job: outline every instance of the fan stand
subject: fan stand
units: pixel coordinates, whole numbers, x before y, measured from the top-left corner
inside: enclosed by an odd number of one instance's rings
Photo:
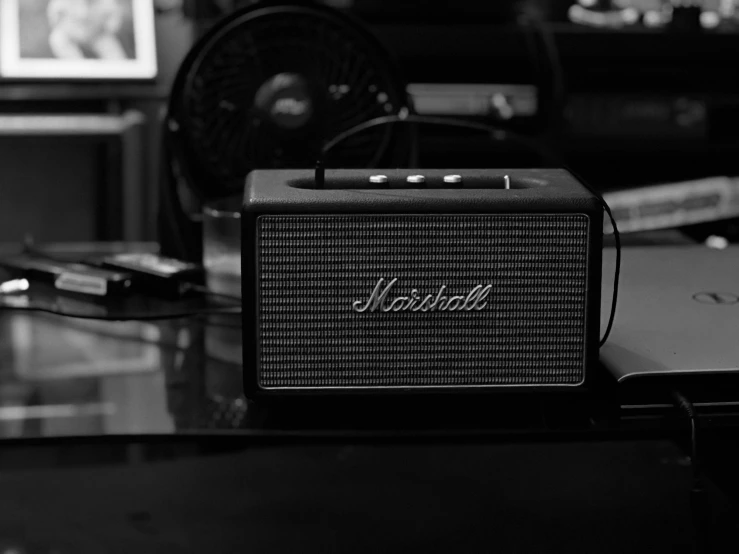
[[[165,256],[200,264],[202,260],[203,249],[202,244],[202,213],[203,203],[196,199],[189,189],[175,173],[174,162],[167,144],[164,140],[160,152],[161,152],[159,188],[159,205],[157,226],[159,237],[160,253]]]

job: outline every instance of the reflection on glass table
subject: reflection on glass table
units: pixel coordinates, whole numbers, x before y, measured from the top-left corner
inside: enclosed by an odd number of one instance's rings
[[[57,316],[22,313],[3,316],[2,355],[4,369],[0,382],[2,434],[6,436],[33,436],[124,433],[135,432],[164,433],[173,431],[171,419],[161,401],[165,394],[164,374],[161,370],[162,352],[157,345],[130,339],[126,340],[100,334],[114,326],[113,332],[147,340],[157,340],[160,333],[155,326],[135,323],[81,322],[65,321],[62,326]],[[6,396],[6,391],[14,389],[19,392]]]
[[[217,362],[218,367],[229,366],[226,370],[215,369],[216,377],[208,379],[203,349],[204,313],[225,311],[213,332],[238,330],[240,323],[239,311],[217,299],[196,297],[179,300],[133,295],[110,302],[61,293],[46,285],[35,283],[26,290],[0,296],[0,438],[84,435],[168,434],[223,424],[230,428],[234,417],[243,416],[244,404],[241,396],[241,367]],[[56,257],[78,261],[92,253],[115,251],[115,245],[86,245],[83,251],[73,247],[49,250]],[[220,387],[220,374],[231,375],[236,379],[227,391]],[[141,316],[167,319],[147,321],[103,321],[94,318],[135,319]],[[0,278],[6,283],[8,275],[0,271]],[[212,394],[207,392],[208,387],[215,387]]]
[[[202,323],[183,320],[157,323],[90,321],[45,314],[18,312],[0,313],[0,438],[82,435],[152,435],[223,428],[239,427],[246,405],[241,397],[241,366],[214,361],[206,364],[202,351]]]
[[[626,392],[612,385],[575,397],[528,395],[514,398],[498,394],[475,398],[457,395],[408,399],[398,396],[379,395],[369,398],[311,397],[253,404],[244,400],[241,364],[208,348],[207,338],[222,331],[229,333],[226,342],[240,336],[241,313],[222,315],[215,321],[201,316],[202,311],[223,305],[202,298],[174,301],[132,297],[114,306],[101,306],[31,287],[26,299],[28,306],[62,307],[79,315],[95,315],[88,310],[103,310],[106,317],[126,318],[143,312],[153,317],[188,313],[192,315],[158,321],[105,321],[68,317],[43,312],[0,308],[0,439],[70,436],[235,434],[306,437],[312,433],[342,435],[367,433],[392,433],[410,435],[441,433],[464,439],[475,434],[510,436],[514,434],[593,433],[629,430],[664,432],[664,422],[669,419],[674,429],[686,428],[669,398],[654,398],[649,390]],[[711,425],[730,420],[724,414]],[[734,389],[720,385],[714,389],[727,392]]]

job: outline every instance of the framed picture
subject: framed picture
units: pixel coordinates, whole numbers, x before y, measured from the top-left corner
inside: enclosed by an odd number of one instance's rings
[[[157,75],[157,66],[153,0],[0,0],[0,75],[5,78],[42,79],[127,79],[131,80],[152,79]]]

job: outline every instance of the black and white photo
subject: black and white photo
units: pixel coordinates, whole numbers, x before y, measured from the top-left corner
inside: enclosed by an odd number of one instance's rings
[[[146,79],[155,77],[157,69],[152,0],[2,0],[0,35],[1,72],[3,77],[35,78],[110,79]]]

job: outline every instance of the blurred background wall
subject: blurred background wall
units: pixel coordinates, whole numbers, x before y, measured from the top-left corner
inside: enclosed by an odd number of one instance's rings
[[[0,82],[0,243],[17,242],[29,234],[39,241],[65,241],[112,240],[124,238],[121,200],[121,175],[127,172],[127,185],[139,189],[136,196],[141,199],[141,213],[136,216],[136,228],[128,230],[128,239],[155,239],[156,187],[159,169],[159,125],[173,78],[182,59],[192,44],[196,33],[193,22],[179,10],[173,9],[156,14],[156,28],[159,75],[154,83],[110,85]],[[107,139],[94,133],[79,134],[70,115],[103,116],[97,124],[106,127],[106,116],[116,117],[131,110],[143,115],[125,139]],[[25,125],[24,116],[41,114],[55,117],[45,121],[36,119],[37,131],[17,129]],[[67,132],[59,131],[58,126],[70,127]]]

